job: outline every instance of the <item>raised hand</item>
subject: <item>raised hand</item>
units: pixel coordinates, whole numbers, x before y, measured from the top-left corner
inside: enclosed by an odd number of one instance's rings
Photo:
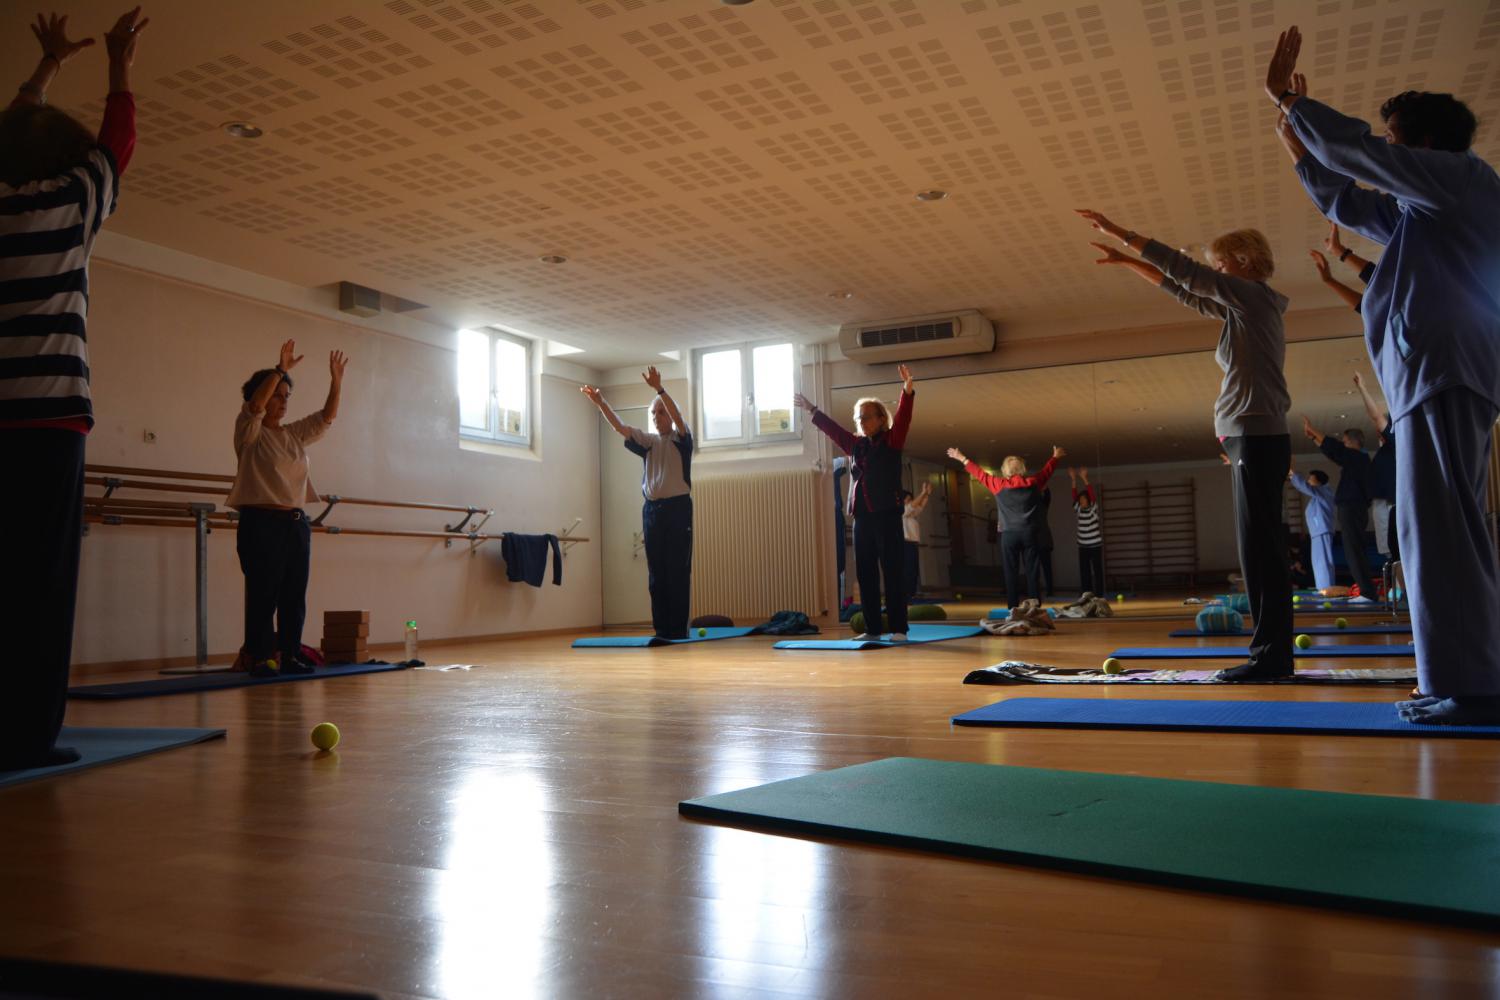
[[[280,350],[280,358],[278,366],[283,372],[288,372],[303,359],[302,355],[295,355],[295,341],[290,339],[282,344]]]
[[[602,400],[602,393],[600,389],[594,386],[585,384],[580,386],[580,391],[594,403],[599,404]]]
[[[903,392],[908,393],[913,392],[913,378],[909,368],[906,364],[901,364],[898,369],[898,373],[903,383]]]
[[[1232,462],[1226,452],[1220,451],[1220,458],[1223,465],[1228,466],[1232,465]]]
[[[1362,374],[1356,371],[1353,375],[1353,383],[1360,389],[1364,389]]]
[[[111,59],[122,63],[127,66],[131,65],[135,56],[138,38],[149,23],[149,18],[140,19],[141,6],[137,7],[121,15],[115,24],[105,36],[107,50]]]
[[[1069,477],[1071,483],[1073,483],[1076,487],[1077,477],[1077,471],[1072,467],[1067,467],[1066,471]]]
[[[932,484],[929,482],[924,482],[920,491],[920,496],[925,497],[930,496],[933,491]]]
[[[1346,248],[1341,244],[1339,229],[1336,223],[1330,222],[1329,234],[1324,238],[1324,246],[1329,256],[1341,258]]]
[[[1282,94],[1289,90],[1296,92],[1294,77],[1297,60],[1301,45],[1301,33],[1295,25],[1280,35],[1267,70],[1265,90],[1273,102],[1280,103]]]
[[[1080,467],[1079,474],[1082,482],[1087,486],[1088,480],[1087,467]]]
[[[1305,146],[1297,135],[1285,113],[1280,113],[1278,117],[1275,128],[1278,136],[1294,163],[1300,162],[1308,153]]]
[[[1116,264],[1132,262],[1132,258],[1113,247],[1101,243],[1091,242],[1091,245],[1105,255],[1101,258],[1096,260],[1095,264]]]
[[[805,396],[799,392],[794,395],[794,404],[800,408],[811,414],[816,412],[816,406]]]
[[[336,384],[341,384],[342,379],[349,360],[348,356],[341,351],[335,350],[330,352],[329,360],[330,374],[332,381]]]
[[[1306,437],[1313,441],[1318,442],[1321,435],[1312,425],[1309,418],[1304,414],[1302,418],[1303,424],[1303,432]]]
[[[643,380],[653,389],[660,391],[662,387],[662,381],[660,373],[655,366],[648,366],[647,372],[642,373]]]
[[[60,65],[68,60],[82,50],[95,44],[95,40],[91,36],[74,41],[67,38],[67,27],[68,15],[59,16],[54,13],[47,17],[38,13],[36,24],[30,26],[41,47],[44,54],[54,57]]]
[[[1330,270],[1328,262],[1324,255],[1316,250],[1308,250],[1321,279],[1327,281],[1330,277]]]
[[[961,463],[967,463],[968,459],[958,448],[954,447],[947,448],[947,455],[951,458]]]
[[[1123,241],[1127,233],[1127,230],[1115,224],[1102,214],[1093,210],[1075,209],[1075,212],[1089,222],[1094,229],[1114,238]]]
[[[1054,446],[1052,452],[1052,457],[1055,459],[1060,459],[1066,456],[1066,451],[1060,446]]]

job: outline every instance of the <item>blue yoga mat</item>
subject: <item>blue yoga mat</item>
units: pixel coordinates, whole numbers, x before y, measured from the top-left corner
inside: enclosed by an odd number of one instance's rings
[[[992,620],[1004,620],[1009,619],[1011,613],[1011,609],[1005,608],[995,608],[988,611],[987,619]],[[1057,619],[1059,616],[1058,609],[1054,607],[1049,607],[1046,609],[1050,618]]]
[[[1392,702],[1231,701],[1068,698],[1064,699],[1014,697],[953,717],[952,722],[959,725],[1031,728],[1175,730],[1435,737],[1440,738],[1500,738],[1500,726],[1454,726],[1413,724],[1400,719]]]
[[[611,636],[589,637],[577,639],[571,644],[575,648],[636,648],[683,644],[741,637],[751,634],[753,627],[713,627],[704,629],[706,634],[701,637],[697,635],[697,630],[691,630],[688,639],[667,639],[655,636]]]
[[[178,728],[97,728],[64,726],[58,738],[57,745],[76,749],[81,755],[80,760],[67,764],[11,771],[0,771],[0,787],[81,770],[107,763],[125,760],[156,752],[223,737],[226,731],[222,729]]]
[[[1224,646],[1178,647],[1127,647],[1116,650],[1106,655],[1118,659],[1204,659],[1208,658],[1247,659],[1249,655],[1248,647]],[[1334,658],[1369,657],[1415,657],[1415,650],[1412,644],[1384,644],[1378,645],[1328,644],[1311,646],[1307,649],[1294,648],[1294,655],[1299,658],[1329,657]]]
[[[402,663],[369,662],[356,664],[337,664],[318,667],[314,673],[266,677],[254,677],[245,672],[214,673],[198,675],[179,675],[156,680],[80,686],[68,688],[68,698],[87,700],[115,700],[188,693],[202,693],[233,688],[318,680],[349,675],[384,672],[406,669]]]
[[[977,626],[914,624],[909,626],[908,641],[903,643],[888,639],[800,640],[789,640],[777,642],[773,648],[796,650],[864,650],[933,642],[962,638],[983,634],[983,629]]]
[[[1301,633],[1312,635],[1376,634],[1395,635],[1412,633],[1412,627],[1408,625],[1398,625],[1349,626],[1342,628],[1330,625],[1305,626],[1296,630]],[[1253,636],[1253,629],[1244,629],[1222,632],[1202,632],[1196,629],[1179,629],[1169,633],[1170,638],[1195,638],[1219,636]]]

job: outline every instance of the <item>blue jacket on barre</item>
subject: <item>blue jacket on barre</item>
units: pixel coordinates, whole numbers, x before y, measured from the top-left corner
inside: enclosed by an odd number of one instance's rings
[[[1317,207],[1332,221],[1386,246],[1361,302],[1368,348],[1394,419],[1402,418],[1426,399],[1449,388],[1465,387],[1500,407],[1500,176],[1477,155],[1392,145],[1372,134],[1368,125],[1304,96],[1293,103],[1288,118],[1309,152],[1297,165],[1297,174]],[[1356,181],[1380,190],[1363,190]]]
[[[1334,510],[1335,496],[1333,488],[1325,483],[1320,486],[1314,486],[1301,474],[1293,472],[1290,477],[1290,482],[1295,489],[1309,498],[1305,511],[1305,521],[1308,535],[1315,537],[1319,535],[1330,534],[1335,530],[1335,521]]]

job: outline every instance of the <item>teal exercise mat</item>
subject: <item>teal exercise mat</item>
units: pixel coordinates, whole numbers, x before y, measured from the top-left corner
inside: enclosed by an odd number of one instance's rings
[[[1425,919],[1500,928],[1500,806],[905,758],[890,758],[679,803],[682,815],[750,828],[841,838],[1174,886]]]
[[[682,639],[667,639],[652,635],[648,636],[606,636],[579,638],[572,643],[572,648],[636,648],[683,644],[741,637],[748,635],[754,631],[753,627],[714,627],[701,629],[705,634],[700,636],[697,629],[690,630],[689,637]]]
[[[222,729],[178,728],[101,728],[64,726],[57,740],[57,746],[73,748],[81,754],[79,761],[58,765],[0,772],[0,787],[7,786],[85,769],[222,737],[227,733]]]
[[[1062,698],[1009,698],[953,717],[955,725],[1032,728],[1275,733],[1463,739],[1500,739],[1500,725],[1446,725],[1413,723],[1401,719],[1393,702],[1303,701],[1218,701],[1190,699]]]
[[[1159,669],[1129,668],[1113,674],[1094,668],[1064,668],[1014,661],[1004,662],[970,671],[962,683],[986,685],[1045,684],[1127,684],[1222,684],[1219,669]],[[1393,685],[1410,688],[1417,683],[1414,667],[1389,668],[1300,668],[1292,677],[1264,679],[1237,684]]]
[[[788,650],[866,650],[935,642],[970,637],[983,634],[984,630],[978,626],[913,624],[908,629],[908,638],[904,643],[890,638],[888,632],[884,638],[868,639],[816,640],[785,640],[776,643],[773,648]]]

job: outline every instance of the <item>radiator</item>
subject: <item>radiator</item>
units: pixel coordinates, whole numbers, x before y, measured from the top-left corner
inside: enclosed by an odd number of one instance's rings
[[[814,618],[831,608],[836,571],[832,563],[834,492],[824,476],[810,469],[745,475],[730,475],[694,480],[692,491],[694,510],[694,542],[691,602],[693,615],[722,614],[743,622],[764,620],[778,610],[799,610]]]

